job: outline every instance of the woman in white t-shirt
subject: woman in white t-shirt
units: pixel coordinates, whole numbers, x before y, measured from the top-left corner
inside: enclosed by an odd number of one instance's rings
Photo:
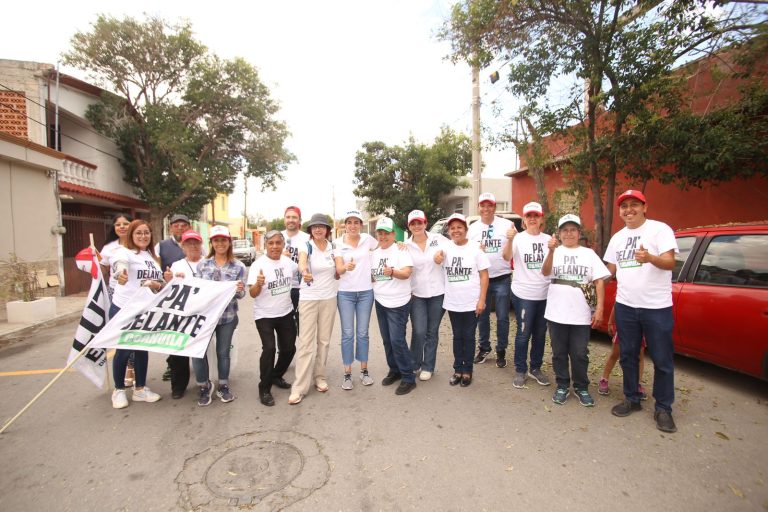
[[[363,220],[361,212],[352,210],[346,213],[344,222],[345,234],[335,241],[334,252],[336,271],[340,277],[337,301],[341,325],[341,348],[344,371],[342,389],[350,390],[354,387],[351,375],[353,360],[359,360],[361,369],[360,378],[363,385],[368,386],[374,382],[368,371],[369,335],[369,323],[374,300],[370,271],[370,254],[378,245],[377,240],[365,233],[361,233]]]
[[[112,228],[107,236],[106,243],[100,252],[102,269],[103,275],[108,277],[108,287],[110,300],[114,292],[115,287],[117,284],[117,273],[113,267],[112,261],[112,257],[115,251],[121,246],[125,246],[128,239],[128,229],[131,223],[134,219],[130,214],[120,213],[113,217]]]
[[[452,214],[448,220],[448,231],[452,243],[446,244],[445,249],[437,251],[435,255],[435,262],[443,266],[445,291],[443,307],[448,311],[453,333],[454,373],[448,383],[453,386],[459,384],[464,388],[472,383],[475,336],[478,318],[486,308],[485,298],[489,284],[488,269],[490,265],[487,255],[476,243],[469,243],[467,236],[467,225],[465,217],[460,214]]]
[[[445,286],[442,267],[434,262],[435,253],[449,243],[448,239],[441,235],[428,232],[426,215],[420,210],[412,210],[408,216],[408,228],[412,235],[405,241],[413,262],[413,272],[411,276],[412,300],[410,315],[412,332],[411,337],[411,349],[415,362],[415,371],[421,370],[418,379],[425,381],[430,379],[435,370],[440,324],[445,312],[443,304]]]
[[[110,310],[110,318],[114,317],[132,298],[144,286],[156,292],[164,285],[163,277],[158,260],[154,252],[154,241],[150,224],[145,220],[139,219],[131,222],[128,229],[126,245],[120,247],[113,253],[111,260],[117,275],[117,281]],[[113,374],[115,386],[112,396],[112,404],[114,408],[123,408],[129,406],[125,388],[125,376],[129,358],[134,352],[135,382],[132,401],[157,402],[161,397],[145,386],[148,363],[148,355],[146,351],[131,349],[117,349],[113,361]]]
[[[298,310],[303,322],[300,324],[295,357],[295,377],[289,398],[289,404],[298,404],[308,393],[312,380],[318,392],[327,392],[329,388],[326,376],[326,364],[337,306],[336,301],[338,285],[333,249],[330,241],[331,227],[325,214],[317,213],[312,216],[307,229],[311,239],[303,246],[298,247],[299,255],[299,271],[302,278]]]
[[[549,239],[547,254],[542,265],[541,274],[551,277],[545,313],[549,328],[553,355],[552,363],[556,378],[557,388],[552,399],[554,403],[563,404],[569,395],[571,382],[581,405],[589,407],[594,406],[594,400],[588,392],[588,344],[591,327],[596,327],[603,319],[604,279],[611,274],[602,261],[593,250],[579,245],[581,223],[578,216],[569,213],[558,220],[558,235],[563,244],[556,238]],[[592,310],[580,286],[594,283],[597,299],[596,308]]]
[[[181,247],[186,257],[171,264],[170,271],[164,272],[164,278],[167,283],[175,277],[183,278],[198,277],[197,267],[203,259],[202,250],[202,238],[200,234],[192,230],[188,230],[181,235]]]

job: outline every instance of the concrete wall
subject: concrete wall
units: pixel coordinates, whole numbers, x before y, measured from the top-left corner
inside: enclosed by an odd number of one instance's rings
[[[45,103],[47,90],[39,78],[45,70],[53,68],[52,64],[0,59],[0,77],[4,85],[15,91],[22,92],[28,98],[26,102],[26,113],[28,117],[27,136],[31,141],[45,146],[47,145],[47,128],[45,124]]]

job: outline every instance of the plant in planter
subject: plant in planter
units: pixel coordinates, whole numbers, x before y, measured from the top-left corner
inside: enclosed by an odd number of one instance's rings
[[[10,253],[10,259],[2,262],[5,287],[4,294],[9,300],[6,304],[8,323],[35,323],[53,318],[56,313],[56,306],[54,297],[40,297],[41,291],[34,268],[28,263],[19,258],[16,254]]]

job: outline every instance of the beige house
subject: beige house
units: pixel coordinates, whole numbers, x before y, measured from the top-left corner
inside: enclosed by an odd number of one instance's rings
[[[96,132],[84,116],[88,106],[98,102],[103,90],[73,77],[58,73],[52,64],[0,59],[0,178],[2,182],[2,211],[7,214],[0,222],[0,257],[6,258],[8,240],[14,240],[12,250],[20,257],[44,266],[59,279],[62,289],[58,292],[69,294],[86,290],[90,284],[88,276],[76,269],[74,255],[89,244],[89,238],[92,234],[96,247],[100,249],[111,226],[111,219],[117,213],[127,213],[135,217],[144,216],[149,210],[148,205],[137,198],[129,184],[124,181],[124,172],[120,162],[120,152],[114,142]],[[5,198],[13,195],[13,207]]]

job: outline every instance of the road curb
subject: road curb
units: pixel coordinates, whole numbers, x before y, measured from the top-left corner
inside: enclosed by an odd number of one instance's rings
[[[82,311],[76,311],[59,315],[52,319],[38,323],[20,326],[7,332],[0,334],[0,348],[19,341],[23,338],[35,333],[39,330],[44,328],[56,326],[75,320],[82,315]]]

